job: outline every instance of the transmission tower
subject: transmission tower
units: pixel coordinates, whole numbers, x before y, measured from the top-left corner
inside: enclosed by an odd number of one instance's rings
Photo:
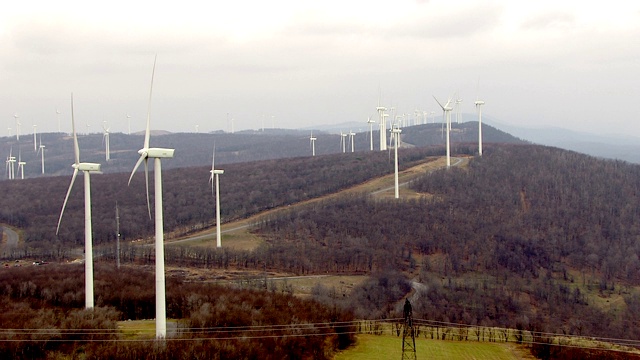
[[[415,332],[413,327],[412,314],[412,306],[407,298],[404,305],[404,321],[402,335],[402,360],[417,360],[415,346]]]

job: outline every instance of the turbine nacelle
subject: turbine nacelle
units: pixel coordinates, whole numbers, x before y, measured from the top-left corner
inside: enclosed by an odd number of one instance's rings
[[[72,167],[80,171],[99,172],[101,171],[101,164],[97,163],[80,163],[76,164],[72,164]]]
[[[159,148],[151,148],[147,149],[142,149],[137,152],[141,155],[146,154],[146,157],[151,158],[173,158],[175,149]]]
[[[214,169],[216,170],[210,170],[210,173],[213,175],[219,175],[224,174],[224,170],[220,170]]]
[[[480,106],[485,104],[485,102],[481,100],[478,100],[473,103],[477,106]]]

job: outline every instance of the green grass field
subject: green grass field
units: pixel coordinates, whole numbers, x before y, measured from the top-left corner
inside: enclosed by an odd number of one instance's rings
[[[460,359],[495,360],[534,359],[525,348],[518,347],[512,343],[496,343],[478,342],[427,340],[423,338],[416,340],[416,359]],[[388,335],[363,335],[358,335],[358,340],[356,346],[339,353],[335,356],[335,360],[373,360],[402,359],[402,338]]]

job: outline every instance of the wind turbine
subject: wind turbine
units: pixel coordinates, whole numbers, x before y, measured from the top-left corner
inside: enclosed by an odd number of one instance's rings
[[[387,111],[386,107],[380,105],[380,99],[378,99],[378,105],[376,109],[379,115],[380,123],[380,151],[382,151],[387,150],[386,127],[386,117],[389,115],[385,114],[386,109]]]
[[[478,150],[479,152],[479,156],[482,156],[482,112],[481,107],[486,103],[483,101],[478,99],[475,101],[475,105],[478,112],[478,124],[479,142],[479,146]]]
[[[126,114],[126,116],[128,123],[128,135],[131,135],[131,124],[130,120],[131,116],[128,114]]]
[[[373,124],[376,122],[370,118],[372,117],[368,117],[367,123],[369,124],[370,128],[370,151],[372,151],[374,150],[373,145]]]
[[[20,131],[21,121],[20,123],[18,114],[14,114],[14,116],[16,124],[16,137],[17,141],[19,141],[20,135]]]
[[[402,130],[401,130],[397,125],[392,128],[391,132],[394,139],[395,157],[395,173],[394,177],[395,191],[395,198],[398,199],[399,197],[399,190],[398,167],[398,154],[399,140],[400,134]]]
[[[10,157],[9,155],[6,159],[5,165],[5,169],[6,175],[8,179],[11,179],[10,168]]]
[[[10,155],[8,160],[10,167],[10,179],[15,179],[15,166],[16,160],[15,156],[12,155],[12,148],[10,148]]]
[[[155,59],[152,73],[145,134],[143,148],[138,151],[140,157],[134,167],[129,179],[129,185],[134,174],[143,161],[145,165],[145,180],[149,217],[151,217],[148,186],[148,158],[154,159],[155,223],[155,275],[156,297],[156,339],[166,338],[166,306],[165,285],[163,229],[162,194],[162,186],[161,163],[161,158],[172,158],[174,154],[174,149],[158,148],[149,148],[150,132],[150,116],[151,100],[156,61]]]
[[[79,148],[75,128],[75,124],[73,108],[73,94],[71,94],[71,111],[72,127],[74,146],[74,159],[72,179],[65,198],[60,215],[56,231],[57,236],[65,208],[78,172],[82,170],[84,177],[85,237],[85,308],[90,309],[94,307],[93,280],[93,265],[92,242],[91,202],[90,181],[90,173],[100,173],[100,164],[96,163],[81,163],[79,159]]]
[[[34,124],[33,126],[33,130],[34,146],[34,152],[37,152],[37,142],[36,131],[37,125]]]
[[[456,113],[456,123],[459,124],[460,122],[460,104],[462,103],[463,99],[459,98],[458,97],[455,101]],[[457,98],[457,95],[456,96]]]
[[[342,153],[345,153],[346,151],[346,137],[349,135],[346,133],[342,133],[342,130],[340,134],[341,138],[341,143]]]
[[[110,127],[107,127],[106,121],[103,121],[103,131],[104,129],[103,137],[103,141],[105,145],[105,155],[106,161],[110,161],[110,142],[109,138],[110,132],[109,133]]]
[[[42,174],[45,174],[45,164],[44,151],[45,147],[42,143],[42,133],[40,136],[40,143],[37,154],[40,153],[41,153],[41,170]]]
[[[317,138],[313,136],[312,131],[311,133],[310,140],[310,144],[312,151],[312,156],[315,156],[315,142],[317,139]]]
[[[444,106],[434,97],[434,98],[443,111],[443,118],[446,122],[446,160],[447,168],[451,167],[450,166],[450,133],[451,111],[454,109],[450,107],[451,99],[450,97],[447,102]]]
[[[354,137],[357,134],[350,130],[349,134],[348,134],[350,138],[351,150],[352,153],[355,152],[354,145]]]
[[[61,130],[60,117],[61,112],[56,108],[56,114],[58,122],[58,131],[60,134]]]
[[[19,171],[21,175],[21,179],[24,180],[24,165],[26,165],[26,162],[22,161],[21,158],[21,151],[19,148],[18,166],[18,173]]]
[[[212,185],[212,192],[213,194],[214,176],[215,174],[215,186],[216,208],[216,231],[217,239],[216,244],[217,248],[221,248],[221,233],[220,210],[219,183],[219,175],[223,174],[225,170],[219,170],[215,169],[215,143],[213,149],[212,163],[212,167],[210,171],[211,175],[209,181]]]

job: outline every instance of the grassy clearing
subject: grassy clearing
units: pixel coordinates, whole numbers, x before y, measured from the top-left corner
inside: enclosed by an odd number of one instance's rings
[[[292,290],[296,296],[305,297],[310,297],[312,293],[312,290],[318,283],[330,291],[335,291],[337,296],[348,296],[354,287],[360,284],[367,279],[367,276],[361,275],[323,275],[321,276],[304,276],[294,277],[272,278],[268,280],[278,287],[287,287]]]
[[[453,341],[448,341],[416,339],[416,359],[461,359],[494,360],[533,359],[525,348],[519,348],[514,344]],[[356,346],[341,352],[335,356],[335,360],[371,360],[402,359],[402,338],[388,335],[358,335],[358,340]]]
[[[127,321],[122,321],[118,322],[118,329],[121,333],[123,339],[150,339],[155,337],[155,320],[129,320]]]

